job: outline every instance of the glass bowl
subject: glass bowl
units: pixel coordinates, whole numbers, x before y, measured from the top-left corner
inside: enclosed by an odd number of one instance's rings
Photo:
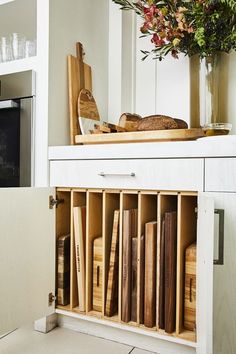
[[[228,123],[210,123],[203,126],[203,130],[205,134],[205,136],[213,136],[224,135],[228,135],[232,128],[232,124]]]

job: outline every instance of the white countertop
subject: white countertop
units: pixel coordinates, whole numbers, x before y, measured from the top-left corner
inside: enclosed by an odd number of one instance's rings
[[[49,160],[71,160],[80,159],[84,160],[95,159],[117,159],[168,158],[186,158],[209,157],[236,157],[236,135],[224,136],[202,138],[195,141],[179,142],[168,142],[146,143],[112,144],[96,145],[56,146],[49,147]]]

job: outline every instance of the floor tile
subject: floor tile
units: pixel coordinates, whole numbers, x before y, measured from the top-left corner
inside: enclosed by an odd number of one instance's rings
[[[128,346],[87,335],[61,328],[57,328],[47,334],[36,332],[30,327],[25,327],[17,330],[4,338],[0,339],[0,353],[3,354],[101,354],[129,354],[132,349],[133,348]],[[138,352],[133,354],[143,354]]]

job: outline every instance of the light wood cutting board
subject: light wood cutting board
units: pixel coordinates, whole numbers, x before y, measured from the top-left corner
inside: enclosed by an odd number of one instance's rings
[[[80,136],[82,135],[77,135],[75,139],[77,144],[109,144],[126,143],[149,142],[177,141],[195,140],[204,136],[204,133],[202,129],[192,128],[194,129],[185,129],[163,130],[149,131],[127,132],[119,133],[97,134],[86,135]]]
[[[75,136],[81,134],[78,122],[78,114],[77,107],[78,99],[80,91],[84,88],[92,92],[92,72],[91,67],[83,62],[83,55],[84,57],[83,47],[81,43],[77,43],[76,48],[77,56],[69,55],[68,58],[68,73],[69,95],[69,103],[70,125],[70,139],[71,145],[75,145]]]

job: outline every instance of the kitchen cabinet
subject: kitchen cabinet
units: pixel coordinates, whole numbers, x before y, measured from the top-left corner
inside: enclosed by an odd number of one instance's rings
[[[234,354],[236,346],[234,335],[235,331],[234,307],[235,303],[235,260],[233,254],[235,247],[234,235],[236,226],[234,219],[236,198],[235,193],[205,191],[211,181],[206,172],[207,164],[215,161],[213,157],[204,158],[204,152],[198,157],[189,159],[182,152],[173,158],[165,158],[170,152],[163,153],[161,157],[136,159],[133,154],[139,149],[139,145],[132,144],[126,155],[121,154],[119,159],[108,158],[109,152],[107,146],[91,155],[86,153],[86,147],[68,147],[71,153],[66,155],[66,147],[51,148],[50,153],[50,185],[58,189],[23,189],[21,199],[19,190],[0,190],[1,200],[8,200],[3,206],[2,214],[7,210],[10,220],[4,217],[1,221],[1,228],[7,237],[3,241],[0,253],[0,271],[2,281],[7,284],[0,298],[1,318],[7,319],[1,322],[1,333],[18,326],[28,320],[35,319],[54,312],[54,305],[48,302],[50,297],[55,294],[55,232],[73,232],[73,219],[71,219],[71,207],[85,203],[87,197],[98,220],[106,220],[115,208],[138,207],[141,211],[140,231],[147,218],[145,210],[151,208],[160,224],[162,212],[170,201],[178,206],[178,211],[181,216],[179,236],[177,283],[177,319],[176,333],[170,336],[157,328],[149,330],[140,324],[134,326],[123,323],[119,320],[119,315],[109,319],[102,313],[95,313],[91,306],[91,294],[87,281],[87,312],[82,314],[77,308],[78,303],[75,282],[71,291],[71,300],[68,306],[57,306],[56,311],[61,325],[126,343],[135,344],[150,350],[157,348],[161,354],[171,353],[224,354]],[[197,324],[196,333],[189,333],[184,330],[182,318],[183,290],[183,273],[184,263],[183,252],[189,236],[191,241],[197,238]],[[49,209],[49,197],[57,195],[57,199],[63,199],[64,203],[53,209]],[[106,229],[111,222],[94,226],[97,221],[90,218],[90,223],[102,233],[107,233]],[[191,227],[185,225],[193,225],[196,206],[198,213],[196,235],[192,231]],[[14,225],[11,225],[13,204],[16,208]],[[222,243],[220,235],[224,229],[224,251],[222,254]],[[177,145],[163,143],[167,147],[176,148]],[[150,146],[161,148],[162,143]],[[149,155],[147,143],[145,155]],[[110,242],[104,241],[105,249]],[[187,152],[190,143],[185,143]],[[87,263],[87,269],[91,269],[91,265]],[[75,264],[74,268],[72,277],[75,277]],[[236,160],[230,155],[231,162]],[[56,231],[54,230],[56,216]]]

